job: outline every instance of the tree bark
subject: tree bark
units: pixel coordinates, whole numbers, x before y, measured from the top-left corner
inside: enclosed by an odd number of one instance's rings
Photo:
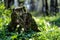
[[[48,12],[48,5],[47,0],[45,0],[46,10],[46,15],[48,16],[49,15]]]
[[[42,0],[43,7],[42,8],[42,12],[46,13],[43,15],[48,15],[46,16],[50,15],[48,13],[48,5],[47,0]]]
[[[58,10],[58,2],[59,1],[55,0],[55,11],[57,14]]]
[[[51,12],[56,12],[54,13],[58,12],[58,5],[57,0],[51,0],[50,4],[50,8]]]
[[[33,11],[35,10],[35,4],[34,0],[30,0],[30,10]]]

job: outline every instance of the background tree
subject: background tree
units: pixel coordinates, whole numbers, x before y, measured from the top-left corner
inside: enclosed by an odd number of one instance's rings
[[[58,0],[55,0],[55,11],[57,14],[58,10]]]
[[[34,0],[30,0],[30,10],[33,11],[35,10],[35,4]]]
[[[45,5],[46,11],[46,15],[50,15],[48,13],[48,4],[47,0],[45,0],[45,3],[46,7]]]
[[[47,0],[42,0],[42,6],[43,4],[42,8],[42,12],[46,13],[45,14],[45,15],[49,15],[48,12],[48,4]]]
[[[54,13],[58,12],[58,4],[57,0],[51,0],[50,3],[50,11],[52,12],[56,12]]]

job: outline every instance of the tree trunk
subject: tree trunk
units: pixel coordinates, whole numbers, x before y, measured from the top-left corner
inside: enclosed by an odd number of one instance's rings
[[[58,10],[58,4],[57,0],[55,0],[55,11],[57,14]]]
[[[51,12],[56,12],[54,13],[58,12],[58,5],[57,0],[51,0],[50,4],[50,8]]]
[[[35,4],[34,0],[30,0],[30,10],[33,11],[35,10]]]
[[[42,12],[44,12],[44,14],[46,10],[45,9],[45,0],[42,0],[42,6],[43,4],[42,8]]]
[[[49,15],[48,12],[48,5],[47,0],[45,0],[46,10],[46,15],[48,16]]]
[[[4,4],[6,9],[10,8],[11,6],[14,2],[14,0],[4,0]]]
[[[47,0],[42,0],[43,7],[42,8],[42,12],[46,13],[43,15],[48,15],[46,16],[50,15],[48,13],[48,5]]]

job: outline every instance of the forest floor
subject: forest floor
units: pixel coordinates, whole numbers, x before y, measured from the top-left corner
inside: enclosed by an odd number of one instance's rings
[[[54,15],[53,16],[35,16],[32,14],[32,16],[35,19],[36,23],[37,23],[38,27],[39,30],[41,30],[41,32],[33,32],[32,30],[31,32],[28,33],[20,33],[20,34],[17,34],[13,32],[12,33],[9,33],[9,32],[5,32],[5,28],[8,22],[9,23],[10,20],[10,17],[8,17],[6,16],[7,14],[5,15],[4,13],[3,16],[5,16],[6,18],[3,18],[2,17],[0,18],[1,20],[0,20],[0,25],[1,27],[0,28],[2,28],[2,31],[0,30],[0,35],[1,35],[0,38],[2,40],[3,39],[3,40],[14,40],[14,39],[17,39],[18,40],[26,39],[26,40],[60,40],[60,17],[58,13],[56,16]],[[8,36],[6,34],[8,34]],[[5,19],[3,20],[3,19]],[[3,23],[3,22],[5,22]],[[9,13],[9,12],[8,12]],[[5,20],[5,21],[4,21]],[[9,20],[9,21],[8,21]],[[5,24],[4,23],[5,23]],[[4,25],[3,24],[4,24]]]
[[[28,33],[23,33],[17,34],[13,32],[12,33],[8,32],[6,32],[6,28],[11,19],[10,17],[11,13],[11,11],[9,10],[4,10],[4,6],[2,5],[0,8],[0,40],[20,40],[24,39],[29,40],[60,40],[60,13],[57,13],[56,17],[55,15],[49,16],[43,16],[42,13],[39,13],[39,14],[35,12],[31,13],[33,18],[34,18],[38,26],[38,29],[42,31],[40,32],[34,32],[32,31]],[[8,34],[8,35],[7,36],[7,34]]]

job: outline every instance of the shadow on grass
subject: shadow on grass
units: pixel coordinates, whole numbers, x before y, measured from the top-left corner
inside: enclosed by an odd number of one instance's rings
[[[49,22],[53,25],[57,25],[56,26],[60,27],[60,18],[57,19]]]

